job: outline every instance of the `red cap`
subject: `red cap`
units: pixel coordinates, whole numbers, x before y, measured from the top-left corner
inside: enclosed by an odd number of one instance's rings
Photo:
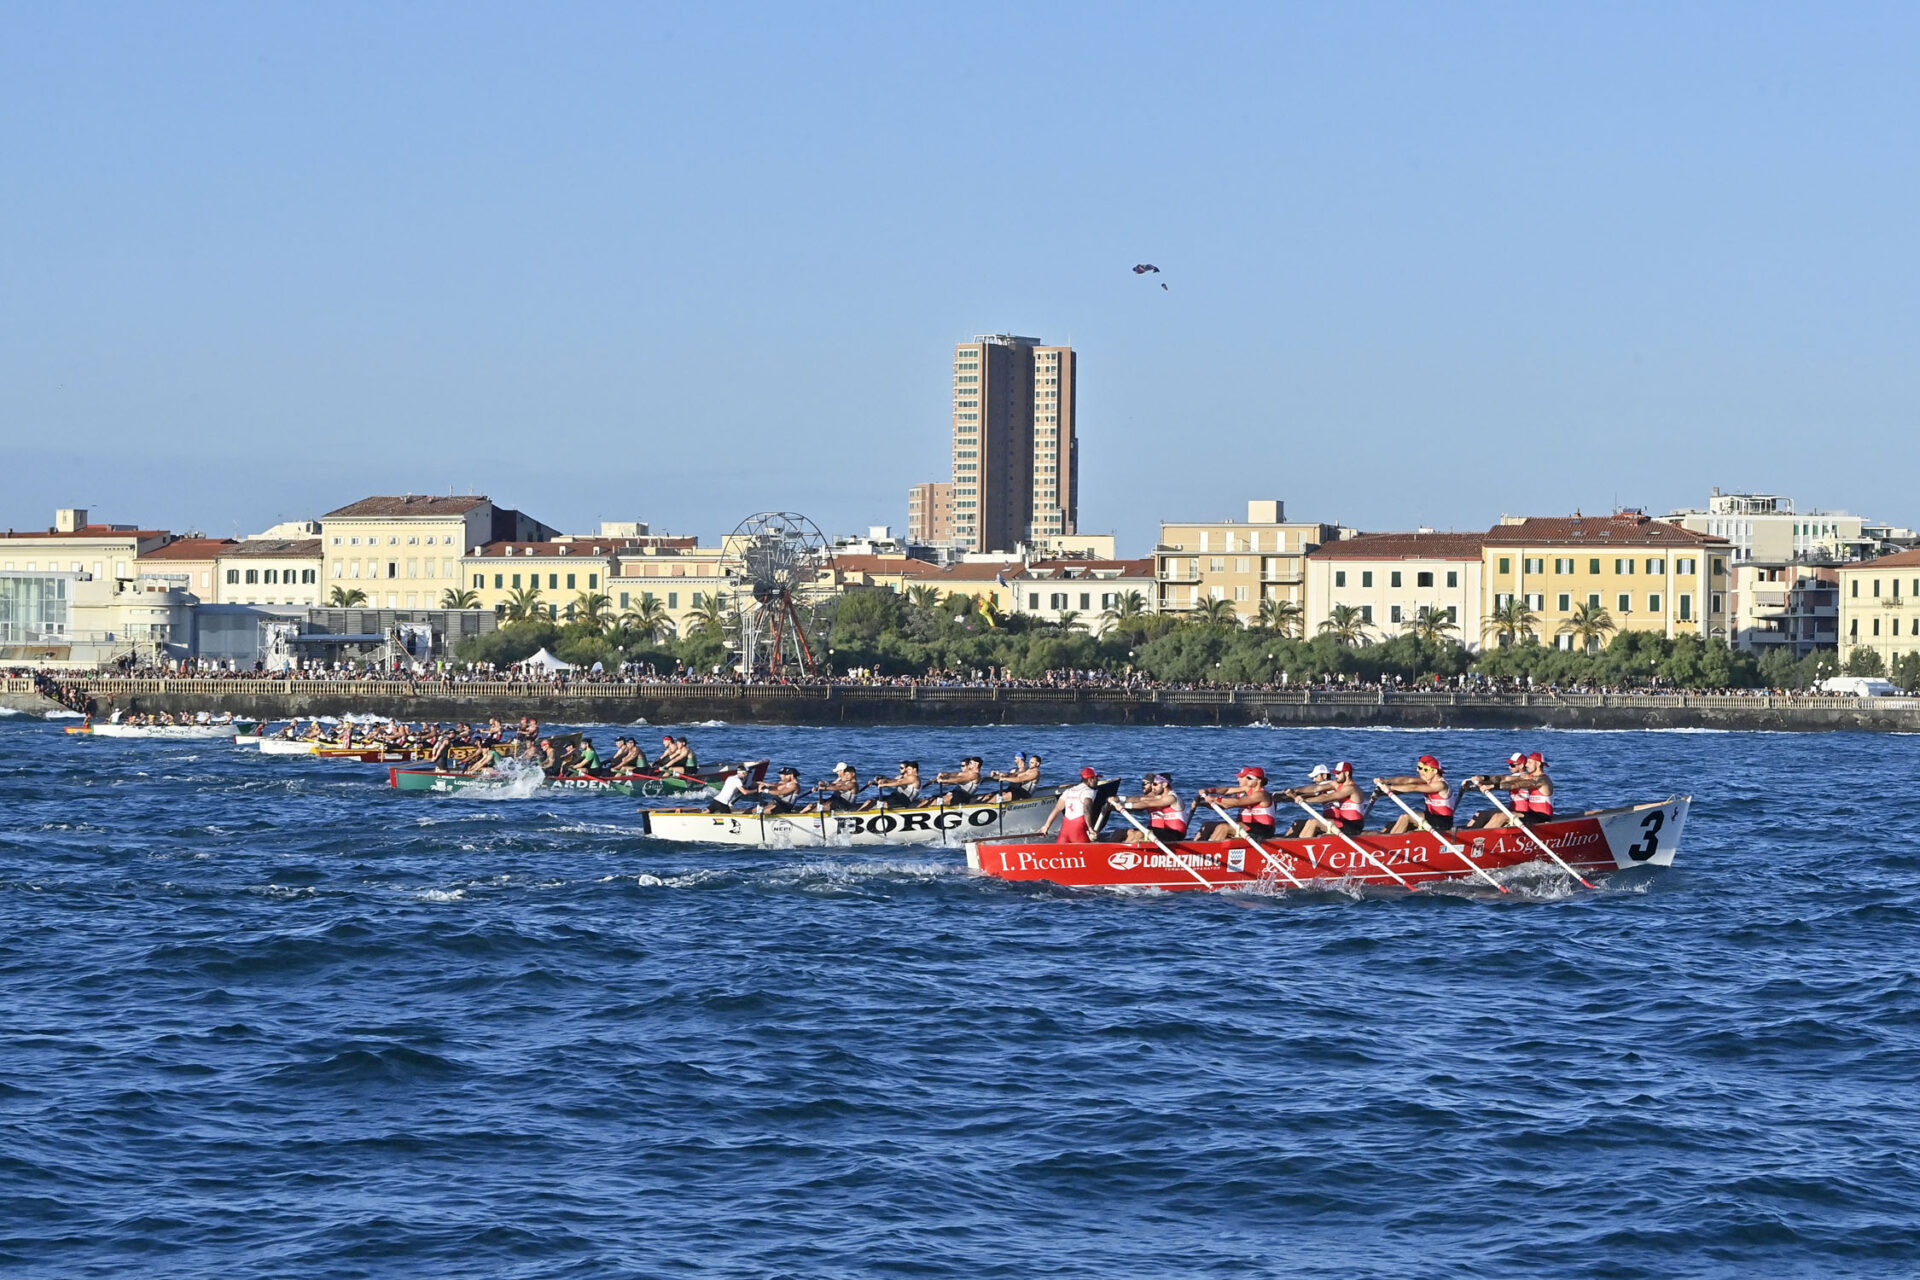
[[[1083,767],[1079,775],[1083,781],[1090,781],[1097,778],[1097,771],[1090,767]]]
[[[1527,758],[1528,762],[1535,763],[1545,764],[1545,759],[1542,753],[1538,752],[1533,752]]]
[[[1353,766],[1350,762],[1344,761],[1339,761],[1334,766],[1332,771],[1336,774],[1351,774],[1353,770]]]
[[[1522,752],[1514,751],[1508,758],[1508,763],[1513,764],[1524,762],[1527,757]]]
[[[1424,755],[1418,758],[1417,765],[1429,767],[1437,771],[1441,771],[1442,767],[1439,761],[1431,755]]]
[[[1238,777],[1253,777],[1263,782],[1266,781],[1266,775],[1263,768],[1258,766],[1248,766],[1239,771]]]

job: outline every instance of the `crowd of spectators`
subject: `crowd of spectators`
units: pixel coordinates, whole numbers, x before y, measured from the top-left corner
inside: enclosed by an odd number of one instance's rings
[[[682,666],[663,671],[648,665],[614,669],[552,670],[532,664],[441,663],[433,664],[335,662],[269,672],[260,664],[175,662],[113,671],[109,678],[158,678],[208,680],[283,680],[299,682],[391,682],[426,690],[473,684],[505,684],[528,692],[586,686],[640,687],[665,685],[737,688],[776,686],[819,688],[906,688],[971,690],[1094,690],[1141,693],[1160,691],[1230,691],[1277,693],[1433,693],[1548,696],[1614,694],[1713,696],[1730,699],[1831,697],[1821,691],[1759,688],[1686,689],[1659,682],[1630,686],[1536,684],[1530,679],[1489,678],[1478,674],[1412,681],[1390,676],[1373,682],[1350,678],[1244,684],[1158,681],[1138,672],[1122,674],[1098,670],[1058,670],[1039,678],[1015,678],[1003,669],[929,672],[916,676],[853,672],[837,675],[743,675],[727,670],[697,671]],[[91,693],[90,676],[17,667],[6,674],[33,678],[40,693],[75,711],[84,711]]]

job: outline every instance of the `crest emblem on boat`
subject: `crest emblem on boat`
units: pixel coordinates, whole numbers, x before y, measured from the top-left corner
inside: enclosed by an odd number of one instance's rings
[[[1139,858],[1136,853],[1122,850],[1109,854],[1108,863],[1111,868],[1122,871],[1131,870],[1138,866]]]

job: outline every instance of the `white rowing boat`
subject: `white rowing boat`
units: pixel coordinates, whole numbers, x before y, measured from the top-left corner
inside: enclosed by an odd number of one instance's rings
[[[263,738],[257,744],[257,749],[264,755],[312,755],[328,744],[314,740]]]
[[[95,722],[85,731],[96,737],[172,740],[202,740],[227,738],[235,732],[232,723],[189,724],[185,725],[131,725]]]
[[[1038,833],[1057,797],[1058,787],[1024,800],[997,800],[927,807],[782,815],[750,813],[713,813],[706,810],[656,809],[643,810],[647,833],[662,840],[769,848],[897,846],[930,845],[960,847],[975,842],[1017,838]]]

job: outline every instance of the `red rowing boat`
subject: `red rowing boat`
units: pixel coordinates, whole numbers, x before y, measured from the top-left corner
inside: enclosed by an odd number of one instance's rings
[[[1499,881],[1502,872],[1536,863],[1555,870],[1546,849],[1584,878],[1642,866],[1668,866],[1676,855],[1692,797],[1678,796],[1659,802],[1575,815],[1522,830],[1511,828],[1459,830],[1443,836],[1420,831],[1397,835],[1370,832],[1351,839],[1327,834],[1304,840],[1179,841],[1164,846],[1151,843],[968,843],[968,867],[987,875],[1010,880],[1049,882],[1076,887],[1116,887],[1173,890],[1279,889],[1347,884],[1417,886],[1477,878]]]

